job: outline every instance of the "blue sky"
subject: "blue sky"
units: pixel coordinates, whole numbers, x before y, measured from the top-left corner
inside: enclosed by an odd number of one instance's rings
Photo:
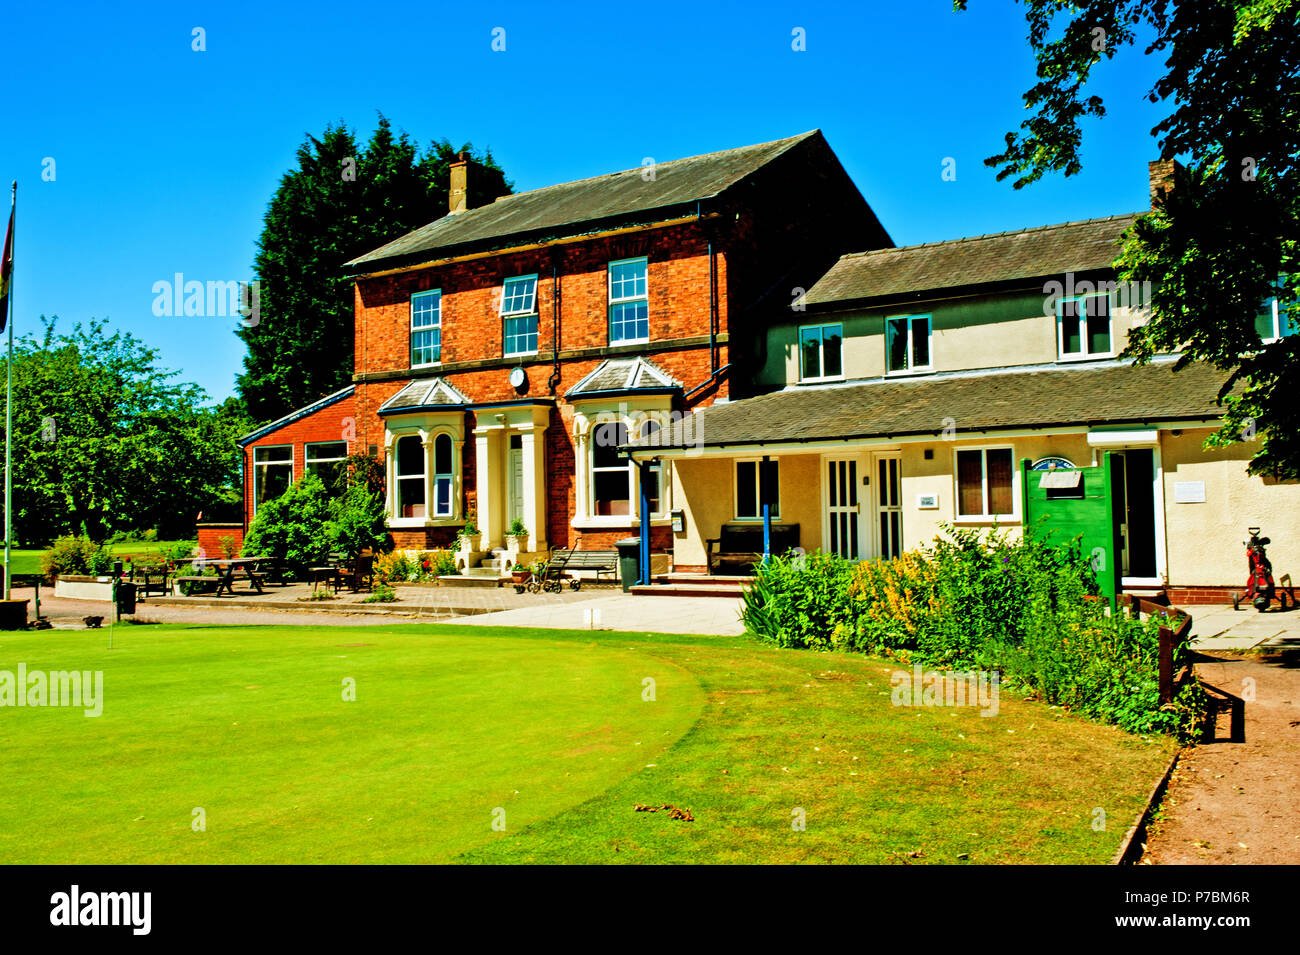
[[[1147,206],[1146,162],[1157,154],[1150,132],[1162,110],[1144,101],[1161,63],[1130,48],[1110,63],[1094,90],[1106,98],[1109,116],[1086,127],[1083,174],[1053,177],[1018,192],[981,163],[1025,117],[1021,96],[1034,77],[1022,9],[1008,0],[971,0],[969,12],[955,15],[948,0],[829,3],[757,1],[745,4],[223,3],[8,5],[0,47],[7,88],[0,131],[0,180],[20,182],[15,309],[18,333],[35,330],[38,314],[59,315],[62,324],[104,317],[161,350],[163,362],[219,399],[231,393],[244,351],[228,318],[154,317],[152,285],[177,273],[202,281],[248,280],[265,206],[304,136],[340,119],[368,137],[378,109],[422,144],[437,137],[491,148],[519,190],[756,142],[819,127],[898,245],[1132,211]],[[206,52],[191,50],[195,26],[206,31]],[[940,176],[945,156],[957,160],[954,182]],[[495,27],[505,28],[505,52],[490,49]],[[806,31],[806,51],[790,49],[795,27]],[[46,157],[54,159],[54,181],[41,180]]]

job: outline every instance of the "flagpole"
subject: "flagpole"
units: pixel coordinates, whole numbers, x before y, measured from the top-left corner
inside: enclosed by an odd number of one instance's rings
[[[5,513],[4,530],[4,600],[11,600],[11,526],[12,495],[11,472],[12,405],[12,357],[13,335],[13,264],[16,245],[16,197],[17,183],[15,179],[11,186],[11,214],[14,224],[10,242],[10,270],[8,290],[8,336],[6,356],[7,376],[6,393],[5,462],[4,509]]]

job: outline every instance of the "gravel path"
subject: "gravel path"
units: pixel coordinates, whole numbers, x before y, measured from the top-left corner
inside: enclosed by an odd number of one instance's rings
[[[1257,656],[1210,655],[1212,660],[1196,665],[1204,681],[1245,699],[1245,743],[1229,743],[1229,717],[1225,711],[1219,716],[1216,742],[1200,744],[1184,752],[1164,800],[1160,818],[1152,827],[1142,864],[1300,864],[1300,651],[1288,650]]]

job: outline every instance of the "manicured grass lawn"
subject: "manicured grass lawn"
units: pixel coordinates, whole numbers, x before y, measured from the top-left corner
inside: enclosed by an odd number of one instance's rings
[[[46,549],[12,549],[11,554],[13,567],[11,572],[15,574],[32,574],[41,573],[40,560]],[[110,552],[116,555],[142,555],[160,552],[175,545],[174,541],[162,541],[158,542],[145,542],[119,543],[108,545]]]
[[[745,639],[424,625],[343,628],[119,626],[110,652],[104,630],[0,634],[0,669],[103,669],[104,715],[88,719],[75,709],[0,709],[0,858],[10,862],[798,862],[1106,862],[1173,748],[1165,739],[1146,741],[1002,694],[998,716],[984,719],[973,709],[892,707],[887,663],[866,658],[767,649]],[[637,804],[688,806],[695,822],[634,810]],[[190,829],[195,806],[206,810],[207,831]],[[342,700],[343,679],[356,679],[356,703]],[[795,808],[806,812],[806,832],[790,827]],[[645,677],[655,679],[655,701],[642,700]],[[1092,829],[1097,807],[1106,810],[1106,832]],[[491,828],[496,808],[505,809],[505,831]]]

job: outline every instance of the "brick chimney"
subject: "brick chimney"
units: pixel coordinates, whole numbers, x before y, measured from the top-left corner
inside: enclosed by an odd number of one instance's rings
[[[453,214],[465,211],[469,208],[468,187],[469,168],[471,164],[467,152],[459,152],[450,165],[449,214]]]
[[[1165,159],[1148,162],[1150,204],[1152,209],[1156,209],[1158,197],[1169,191],[1173,186],[1174,173],[1182,167],[1175,159]]]

